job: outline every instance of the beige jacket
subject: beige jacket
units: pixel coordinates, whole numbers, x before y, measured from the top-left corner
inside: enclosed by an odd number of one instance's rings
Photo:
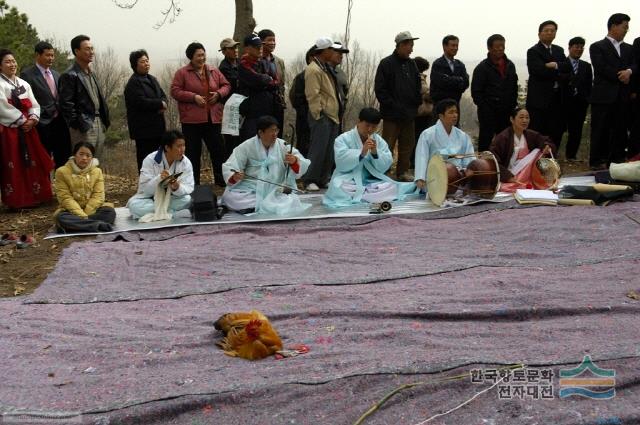
[[[87,217],[95,213],[98,208],[102,206],[108,206],[113,207],[113,204],[105,203],[104,178],[101,170],[98,166],[98,161],[95,157],[89,166],[84,169],[80,169],[75,163],[74,159],[70,158],[66,164],[56,170],[55,177],[55,193],[60,205],[58,210],[54,213],[56,217],[61,211],[67,211],[75,215],[82,217]]]
[[[305,82],[305,93],[311,115],[316,120],[320,119],[323,114],[339,125],[339,106],[335,87],[332,79],[325,70],[321,67],[317,61],[312,61],[306,68],[304,76]]]

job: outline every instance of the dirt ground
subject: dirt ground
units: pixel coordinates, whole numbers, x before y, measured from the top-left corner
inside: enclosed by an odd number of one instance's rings
[[[0,297],[8,297],[31,293],[43,282],[49,272],[53,270],[62,251],[73,242],[93,239],[93,237],[78,237],[49,240],[43,240],[52,226],[52,216],[57,207],[57,202],[53,201],[49,204],[40,206],[36,208],[12,212],[0,206],[0,234],[12,233],[18,236],[25,234],[32,235],[35,239],[35,244],[25,249],[16,249],[15,243],[5,247],[0,246]],[[135,193],[137,185],[136,179],[120,177],[106,174],[105,179],[105,187],[108,201],[114,203],[116,207],[124,206],[130,196]],[[559,161],[564,174],[577,173],[588,169],[586,163],[569,163]],[[210,170],[203,170],[203,182],[211,182]]]

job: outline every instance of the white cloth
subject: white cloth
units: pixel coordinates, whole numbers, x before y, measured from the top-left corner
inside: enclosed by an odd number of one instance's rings
[[[19,99],[29,99],[32,105],[28,112],[27,116],[39,119],[40,113],[40,106],[35,97],[29,83],[16,76],[15,81],[7,80],[9,78],[3,75],[0,79],[0,125],[8,127],[19,127],[27,120],[20,110],[21,106],[19,105],[14,106],[9,103],[9,99],[11,99],[11,91],[17,87],[24,87],[25,92],[19,95]]]
[[[398,188],[397,184],[390,182],[379,182],[377,183],[369,183],[364,186],[364,192],[361,197],[361,200],[370,203],[378,203],[386,201],[390,202],[398,198]],[[340,188],[351,197],[355,197],[358,187],[353,181],[351,182],[343,182]]]
[[[240,113],[240,104],[248,97],[235,93],[227,99],[224,105],[221,126],[221,134],[227,134],[229,135],[238,136],[245,118]]]
[[[469,163],[475,159],[473,145],[470,138],[465,132],[454,126],[449,135],[439,119],[437,123],[422,132],[417,143],[415,158],[415,181],[420,180],[426,181],[428,163],[432,156],[436,154],[442,155],[445,161],[449,162],[460,168],[465,168]],[[459,159],[448,159],[447,155],[465,154],[470,156]]]
[[[508,168],[511,170],[516,164],[518,161],[518,157],[521,150],[527,146],[527,142],[524,133],[519,137],[514,133],[514,150],[510,160]]]
[[[154,206],[155,208],[153,213],[146,214],[139,219],[139,223],[145,223],[154,221],[171,220],[172,218],[172,214],[168,212],[169,205],[171,198],[171,189],[168,185],[165,189],[158,183],[154,197]]]
[[[242,171],[247,175],[271,182],[285,185],[296,188],[296,179],[305,174],[311,162],[302,156],[298,150],[294,148],[291,153],[298,159],[299,168],[297,174],[291,168],[287,174],[288,165],[284,162],[285,155],[289,152],[289,148],[282,139],[277,139],[273,146],[267,150],[258,137],[254,136],[236,147],[227,161],[222,165],[223,177],[228,184],[222,197],[222,203],[231,209],[240,209],[255,208],[257,213],[283,215],[296,214],[310,208],[310,204],[302,203],[295,193],[287,195],[282,193],[281,188],[275,185],[247,177],[241,181],[231,184],[230,180],[235,172],[231,170]],[[255,205],[249,205],[251,194],[255,194]],[[233,208],[240,205],[244,208]]]

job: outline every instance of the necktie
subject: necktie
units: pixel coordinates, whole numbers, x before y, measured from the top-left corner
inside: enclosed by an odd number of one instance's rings
[[[45,70],[45,79],[47,83],[54,98],[58,97],[57,96],[57,92],[54,79],[49,69]]]
[[[578,68],[579,64],[578,61],[572,61],[573,71],[576,76],[578,72]]]

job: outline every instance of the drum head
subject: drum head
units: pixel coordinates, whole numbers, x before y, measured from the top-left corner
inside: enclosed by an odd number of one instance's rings
[[[537,160],[536,163],[532,169],[531,176],[532,183],[535,188],[541,190],[546,190],[555,189],[558,187],[561,171],[559,164],[554,159],[542,157]]]
[[[442,206],[447,194],[448,176],[446,165],[441,155],[436,154],[431,157],[428,164],[426,180],[427,194],[432,203],[438,206]]]
[[[472,161],[467,168],[466,175],[468,178],[467,192],[484,199],[493,199],[498,191],[500,186],[500,175],[498,163],[494,155],[490,151],[478,152],[478,158]]]

